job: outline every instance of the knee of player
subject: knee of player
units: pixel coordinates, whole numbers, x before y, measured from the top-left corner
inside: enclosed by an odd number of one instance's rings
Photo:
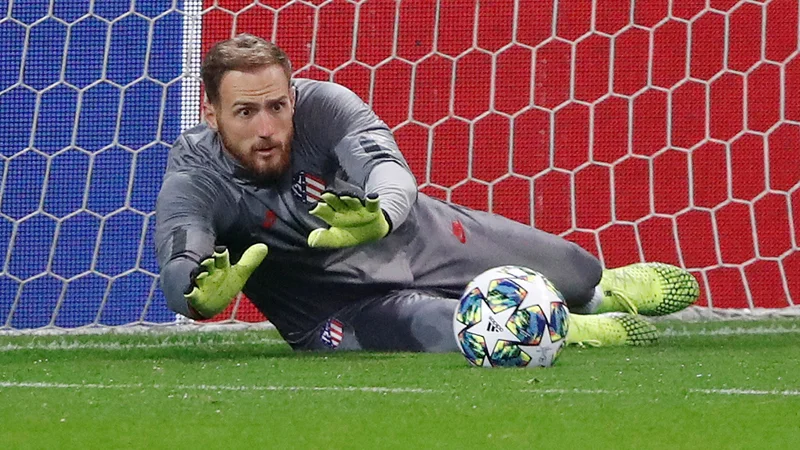
[[[590,278],[595,280],[594,284],[598,283],[602,273],[602,265],[599,259],[580,246],[574,243],[572,243],[573,264],[575,265],[576,269]]]
[[[602,275],[602,264],[596,257],[578,245],[570,242],[565,251],[566,255],[563,267],[563,276],[570,281],[565,285],[576,292],[564,292],[564,288],[560,288],[564,296],[568,298],[574,294],[580,295],[590,289],[593,289],[599,282]]]

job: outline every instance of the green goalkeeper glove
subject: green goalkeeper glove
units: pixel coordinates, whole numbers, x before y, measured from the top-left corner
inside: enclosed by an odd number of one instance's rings
[[[379,199],[377,194],[369,194],[365,200],[345,195],[341,196],[328,192],[322,193],[322,200],[309,212],[330,225],[329,229],[321,228],[313,230],[308,237],[308,245],[313,248],[342,248],[379,240],[388,234],[391,227],[379,205]]]
[[[261,242],[248,248],[242,255],[238,263],[232,266],[227,248],[221,247],[216,247],[213,256],[203,261],[199,267],[202,271],[194,277],[192,290],[184,296],[191,307],[204,318],[210,318],[223,311],[244,286],[247,280],[267,255],[268,247]]]

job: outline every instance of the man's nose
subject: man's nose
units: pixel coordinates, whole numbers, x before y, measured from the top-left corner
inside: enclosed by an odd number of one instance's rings
[[[275,133],[276,129],[275,125],[275,120],[268,111],[261,111],[258,116],[257,123],[257,131],[260,137],[267,138],[271,137]]]

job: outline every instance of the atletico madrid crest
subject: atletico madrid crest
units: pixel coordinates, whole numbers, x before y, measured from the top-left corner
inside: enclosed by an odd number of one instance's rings
[[[323,192],[325,191],[325,184],[321,177],[301,170],[300,172],[296,173],[293,179],[292,192],[296,197],[305,203],[313,203],[319,201]]]
[[[324,326],[321,333],[321,341],[327,346],[332,349],[334,349],[338,347],[343,337],[343,323],[335,319],[329,319]]]

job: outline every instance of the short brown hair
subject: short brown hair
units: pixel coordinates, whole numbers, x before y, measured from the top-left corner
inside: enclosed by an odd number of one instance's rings
[[[207,98],[213,104],[218,104],[220,83],[225,73],[232,70],[247,71],[270,65],[281,65],[287,77],[287,81],[291,79],[291,63],[285,52],[275,44],[259,37],[250,34],[244,33],[227,40],[221,41],[215,44],[206,55],[201,68],[201,75],[205,88]]]

